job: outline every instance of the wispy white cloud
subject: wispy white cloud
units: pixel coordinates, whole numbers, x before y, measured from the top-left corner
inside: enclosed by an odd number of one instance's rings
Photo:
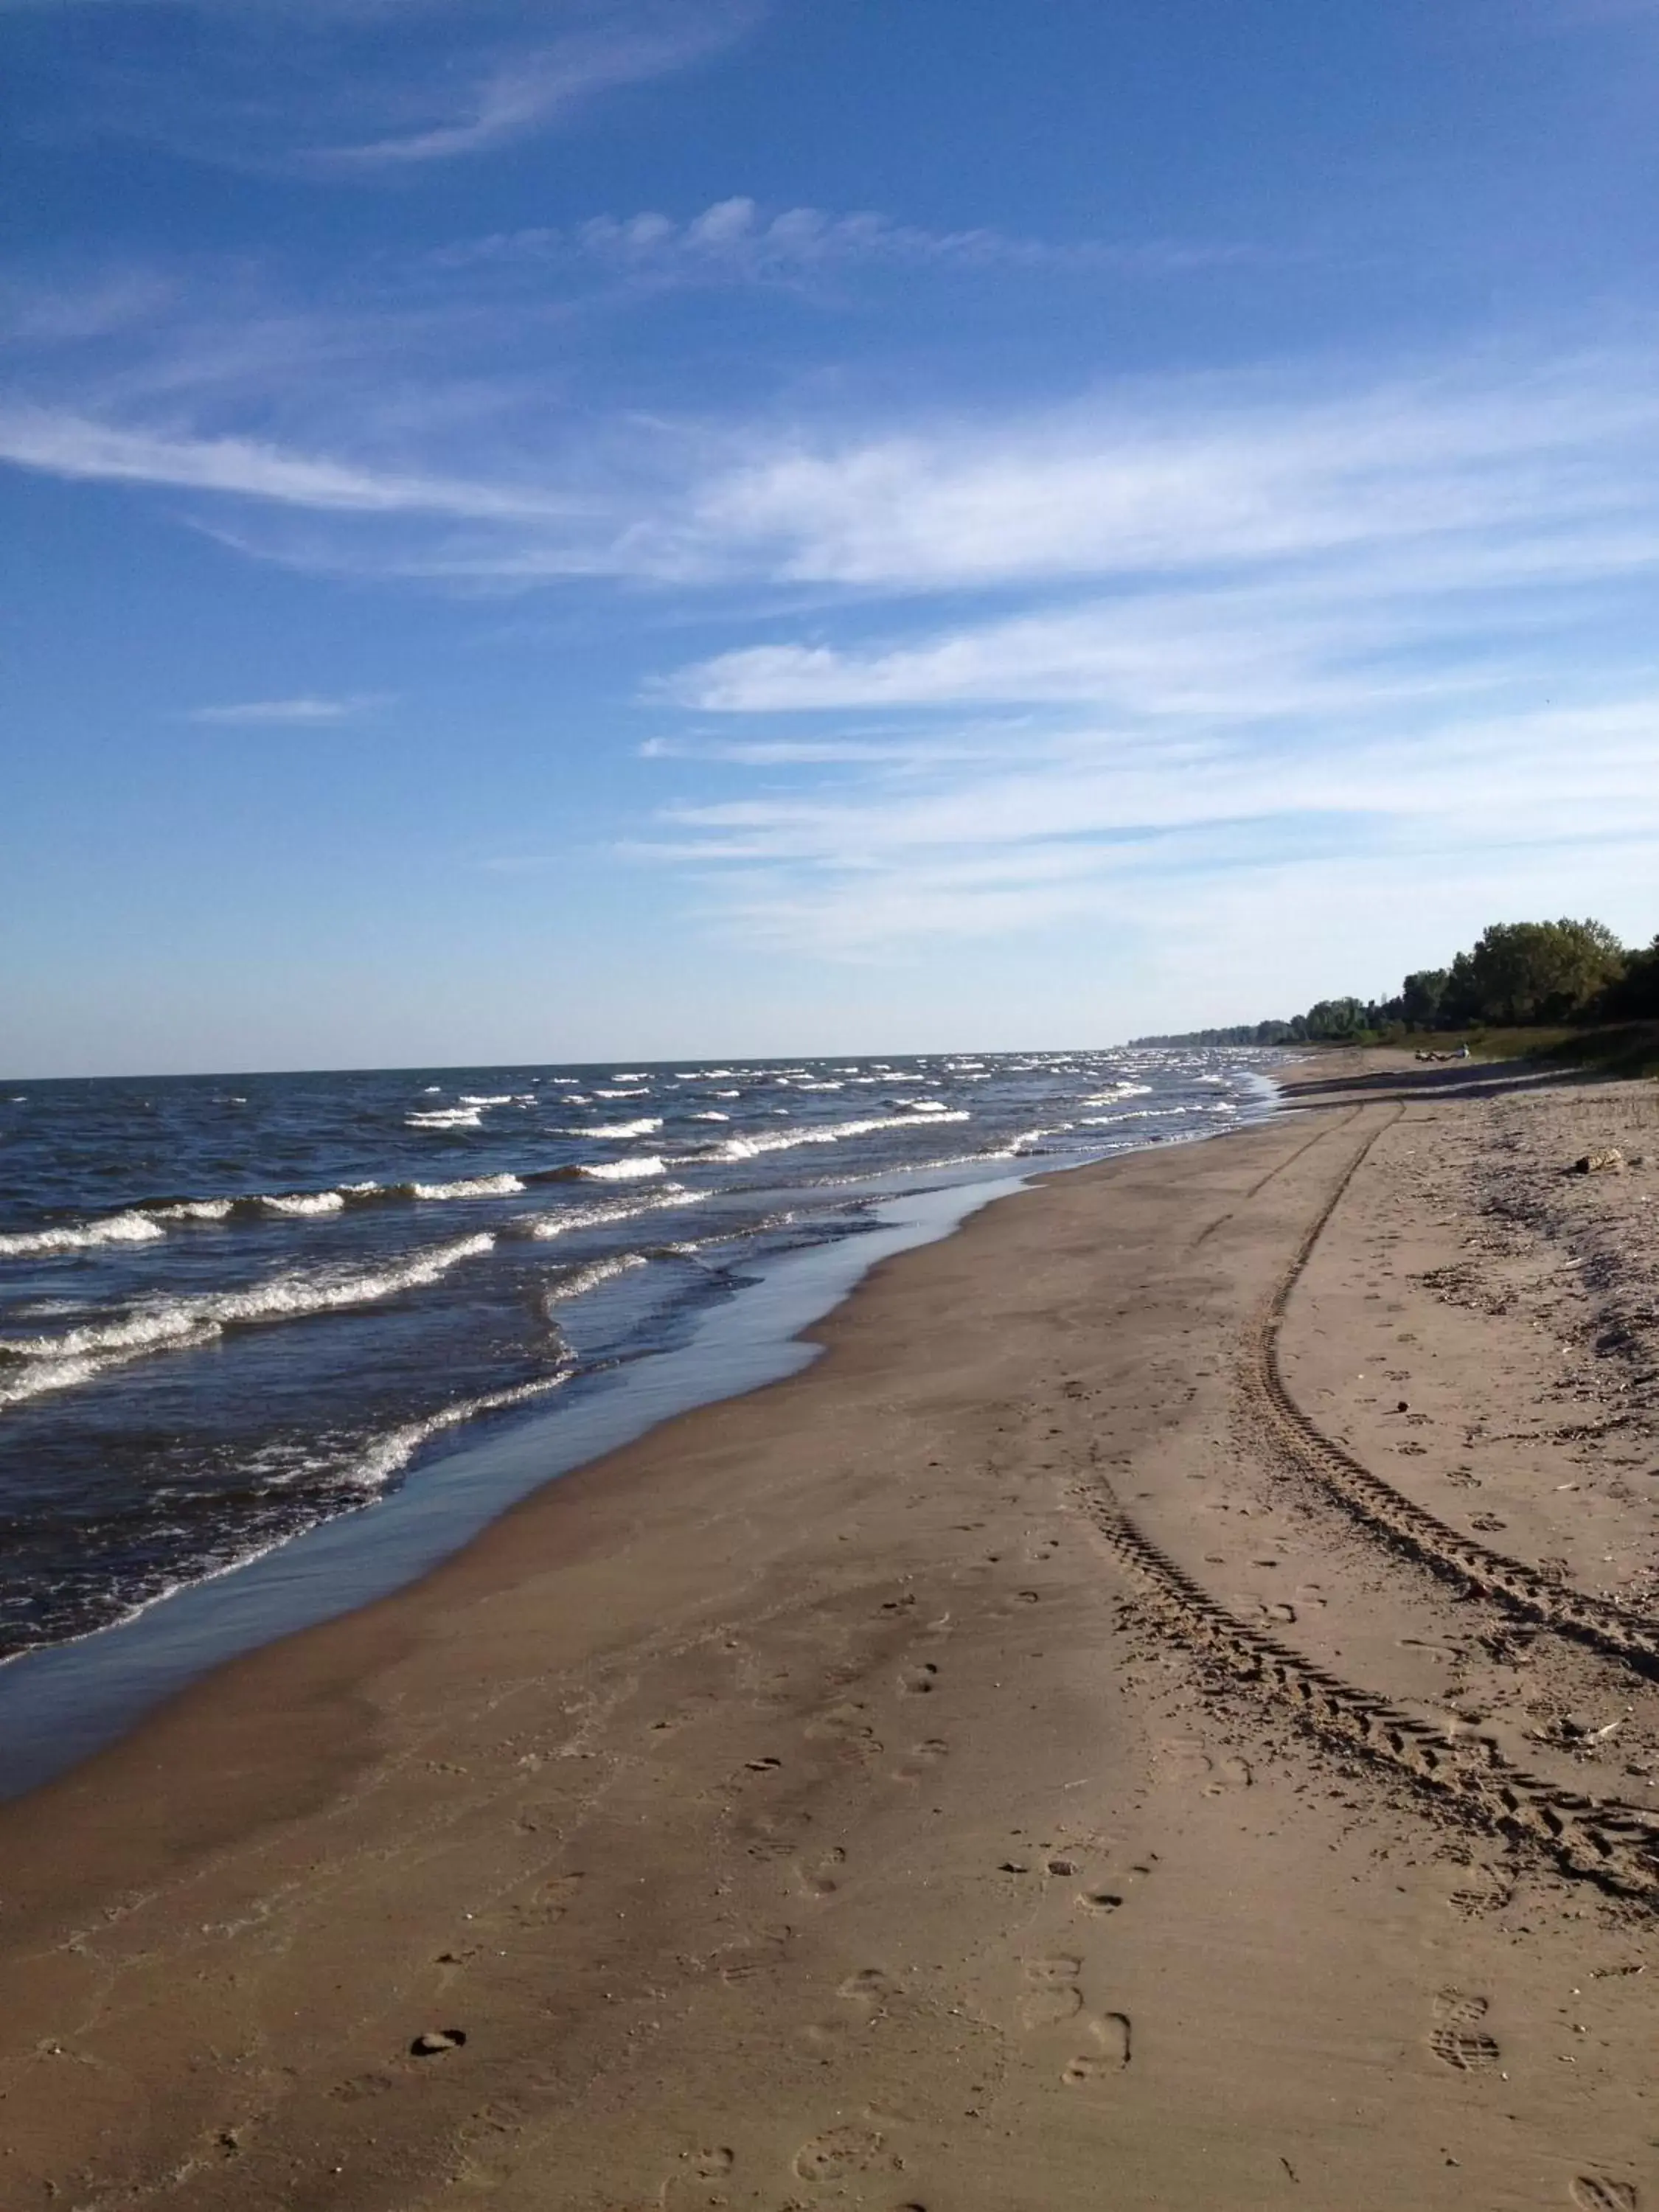
[[[652,604],[725,622],[723,647],[644,689],[659,727],[645,749],[682,793],[631,842],[645,864],[677,870],[717,926],[789,947],[869,958],[931,939],[1178,918],[1225,880],[1285,884],[1346,860],[1437,898],[1440,870],[1490,880],[1498,850],[1533,882],[1632,882],[1641,837],[1659,838],[1659,685],[1647,609],[1659,556],[1649,489],[1659,454],[1659,389],[1649,347],[1565,356],[1487,351],[1381,379],[1304,370],[1123,386],[1055,409],[839,422],[562,415],[533,387],[422,391],[391,421],[367,378],[330,381],[287,438],[243,427],[257,386],[115,387],[83,407],[16,404],[0,414],[0,457],[67,478],[165,490],[224,541],[325,569],[526,586],[578,574],[662,587]]]
[[[1327,863],[1391,872],[1397,893],[1441,877],[1489,884],[1507,862],[1511,881],[1556,883],[1565,867],[1634,911],[1659,826],[1659,689],[1603,705],[1462,718],[1454,708],[1425,717],[1413,732],[1383,731],[1357,744],[1284,740],[1244,746],[1191,730],[1159,744],[1109,729],[1038,741],[994,766],[861,776],[830,790],[665,808],[658,835],[629,848],[641,860],[674,866],[696,885],[708,919],[743,937],[828,957],[889,955],[935,939],[986,941],[1087,921],[1162,930],[1233,882],[1230,897],[1279,896],[1290,876]]]
[[[283,698],[200,706],[188,711],[186,719],[198,724],[223,726],[304,726],[336,724],[369,713],[388,703],[387,694],[360,693],[333,696],[304,695]]]
[[[738,546],[787,578],[904,590],[943,588],[1290,557],[1386,541],[1420,540],[1514,526],[1534,535],[1554,521],[1642,514],[1644,506],[1624,471],[1629,449],[1659,437],[1659,401],[1645,388],[1636,356],[1535,365],[1492,360],[1382,386],[1340,392],[1178,380],[1019,422],[969,422],[851,439],[781,441],[702,486],[695,521],[709,542]]]
[[[1271,258],[1249,241],[1164,240],[1050,241],[984,227],[942,231],[899,222],[874,211],[831,212],[802,205],[769,212],[748,196],[732,196],[683,221],[653,210],[623,217],[605,215],[573,226],[530,228],[483,236],[438,249],[429,258],[438,267],[535,270],[575,263],[592,264],[612,274],[663,282],[789,282],[854,268],[934,269],[1005,273],[1024,270],[1043,273],[1170,275]]]
[[[357,143],[312,149],[304,158],[307,166],[324,173],[391,169],[488,152],[558,124],[605,93],[675,72],[700,61],[729,43],[755,19],[758,9],[690,7],[652,22],[613,22],[499,57],[490,64],[456,104],[447,100],[439,118],[414,130],[396,131]]]
[[[37,100],[40,125],[147,138],[199,160],[321,179],[393,175],[421,166],[482,155],[566,124],[605,94],[691,68],[740,39],[763,15],[768,0],[33,0],[32,12],[86,12],[96,5],[132,15],[196,18],[189,40],[161,42],[153,65],[128,51],[102,69],[81,49],[69,60],[53,100],[44,74]],[[16,9],[17,0],[0,0],[0,18]]]
[[[406,530],[269,546],[275,555],[374,573],[525,583],[578,573],[906,599],[972,591],[1018,592],[1039,603],[986,629],[872,647],[805,641],[737,649],[681,675],[676,696],[720,709],[1086,694],[1109,653],[1121,665],[1154,648],[1122,618],[1066,608],[1065,592],[1093,581],[1121,592],[1162,575],[1196,586],[1318,565],[1318,590],[1396,598],[1414,577],[1417,597],[1595,585],[1646,569],[1659,542],[1644,489],[1659,451],[1659,392],[1645,349],[1545,362],[1488,358],[1385,384],[1276,389],[1266,375],[1115,392],[1020,419],[991,414],[891,428],[782,431],[764,423],[574,410],[538,380],[431,375],[403,389],[392,361],[330,356],[306,340],[331,373],[306,380],[306,407],[286,437],[240,428],[237,416],[270,421],[283,394],[258,382],[266,345],[229,345],[92,386],[83,403],[17,400],[0,408],[0,459],[70,478],[164,487],[350,524],[401,517]],[[1244,623],[1232,653],[1256,660],[1273,648]],[[252,550],[261,540],[245,523],[230,533]]]
[[[331,514],[434,515],[505,525],[550,520],[576,513],[580,503],[552,489],[539,493],[505,484],[374,468],[286,450],[264,441],[236,436],[205,436],[122,428],[82,416],[40,407],[0,408],[0,459],[59,477],[180,489]]]
[[[1299,395],[1166,387],[1158,415],[1105,407],[971,437],[959,426],[823,449],[806,464],[751,461],[713,488],[716,512],[751,471],[767,531],[738,497],[736,540],[769,547],[774,575],[844,580],[851,605],[819,618],[818,635],[728,649],[659,684],[655,698],[754,725],[726,751],[700,738],[696,757],[734,772],[740,794],[672,802],[634,848],[642,861],[680,871],[716,927],[813,955],[890,958],[938,938],[986,941],[1079,926],[1182,933],[1182,916],[1232,902],[1236,916],[1344,863],[1439,912],[1462,911],[1440,881],[1579,886],[1638,923],[1645,842],[1659,838],[1659,678],[1645,611],[1659,558],[1644,489],[1659,428],[1632,356],[1519,366],[1486,360],[1378,389]],[[840,720],[874,710],[895,720],[878,744],[840,743]],[[1004,703],[1027,711],[1000,732],[959,717]]]

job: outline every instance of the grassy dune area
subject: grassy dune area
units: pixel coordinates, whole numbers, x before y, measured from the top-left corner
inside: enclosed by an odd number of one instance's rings
[[[1473,1028],[1466,1031],[1437,1035],[1424,1041],[1437,1051],[1456,1051],[1466,1042],[1472,1056],[1487,1060],[1530,1060],[1563,1066],[1579,1066],[1613,1077],[1659,1076],[1659,1022],[1643,1021],[1583,1027],[1557,1026]]]

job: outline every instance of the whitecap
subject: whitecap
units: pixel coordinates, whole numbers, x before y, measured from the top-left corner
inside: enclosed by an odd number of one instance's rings
[[[287,1273],[241,1290],[159,1300],[130,1312],[118,1321],[92,1323],[51,1335],[0,1339],[0,1358],[25,1364],[23,1374],[0,1381],[0,1404],[10,1403],[92,1377],[104,1366],[147,1352],[193,1348],[218,1336],[226,1328],[307,1316],[368,1304],[432,1283],[456,1264],[493,1249],[494,1235],[479,1233],[409,1255],[404,1261],[361,1272]]]
[[[544,1297],[547,1304],[561,1304],[586,1294],[617,1277],[647,1263],[644,1254],[628,1252],[587,1262],[574,1268],[564,1278],[549,1287]]]
[[[585,1179],[608,1181],[648,1179],[666,1174],[665,1163],[656,1155],[608,1162],[583,1164],[574,1170],[575,1174]]]
[[[1073,1125],[1067,1123],[1054,1127],[1040,1127],[1020,1133],[1006,1140],[1004,1145],[988,1156],[993,1158],[1021,1158],[1040,1149],[1047,1139],[1066,1133]]]
[[[304,1217],[327,1214],[343,1210],[346,1200],[340,1191],[329,1190],[319,1193],[262,1196],[258,1202],[265,1208],[280,1215]]]
[[[463,1179],[446,1183],[413,1183],[407,1187],[410,1196],[422,1200],[459,1200],[521,1194],[526,1187],[517,1176],[507,1172],[491,1176]]]
[[[671,1210],[701,1202],[706,1194],[692,1192],[678,1184],[669,1186],[664,1192],[632,1205],[567,1208],[560,1212],[539,1216],[520,1217],[519,1225],[527,1225],[531,1235],[539,1241],[548,1241],[562,1235],[592,1228],[607,1227],[659,1211]]]
[[[480,1127],[482,1108],[475,1106],[459,1107],[411,1113],[406,1119],[406,1126],[412,1127]]]
[[[802,1127],[766,1137],[733,1137],[720,1147],[716,1158],[734,1161],[810,1145],[835,1144],[854,1137],[890,1129],[913,1130],[935,1126],[943,1121],[965,1121],[971,1118],[964,1109],[948,1110],[921,1121],[908,1114],[811,1127]]]
[[[236,1201],[228,1197],[210,1200],[183,1200],[149,1209],[154,1218],[159,1221],[222,1221],[230,1214]]]
[[[573,1363],[546,1377],[459,1401],[424,1419],[388,1431],[356,1460],[339,1479],[341,1486],[366,1491],[379,1491],[405,1468],[418,1449],[436,1434],[487,1413],[508,1408],[562,1386],[574,1370]]]
[[[130,1211],[76,1224],[0,1235],[0,1256],[26,1256],[98,1247],[101,1245],[153,1242],[165,1236],[165,1231],[145,1212]]]

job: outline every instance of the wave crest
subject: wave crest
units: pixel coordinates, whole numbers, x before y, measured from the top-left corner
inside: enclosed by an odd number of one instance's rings
[[[147,1214],[129,1211],[85,1223],[37,1231],[0,1235],[0,1256],[28,1256],[92,1248],[100,1245],[154,1242],[166,1232]]]

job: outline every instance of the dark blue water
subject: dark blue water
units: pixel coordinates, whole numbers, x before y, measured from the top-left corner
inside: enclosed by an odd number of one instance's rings
[[[866,1235],[894,1192],[973,1182],[1216,1132],[1270,1108],[1254,1054],[1125,1051],[710,1066],[519,1068],[18,1084],[0,1087],[0,1656],[83,1635],[437,1473],[461,1441],[526,1423],[574,1423],[595,1387],[613,1394],[637,1363],[689,1347],[708,1314],[793,1249]]]

